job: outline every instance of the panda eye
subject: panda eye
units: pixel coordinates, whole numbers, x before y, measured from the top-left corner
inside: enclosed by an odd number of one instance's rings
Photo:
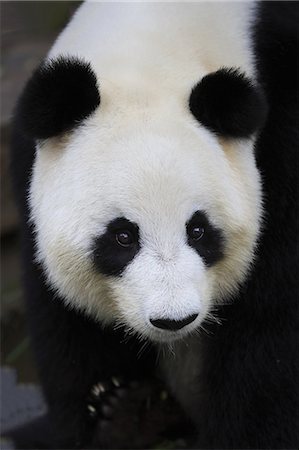
[[[196,241],[200,240],[203,236],[205,231],[203,227],[199,226],[196,226],[192,228],[189,233],[190,238]]]
[[[119,232],[115,234],[116,241],[120,246],[124,247],[128,247],[134,243],[134,239],[132,233],[126,230],[124,230]]]
[[[124,217],[118,217],[107,224],[105,232],[94,238],[94,239],[91,249],[93,262],[95,266],[102,274],[110,276],[120,276],[137,254],[141,248],[140,241],[139,227],[136,223],[132,222]]]
[[[221,229],[220,229],[210,222],[209,218],[204,211],[196,211],[186,224],[187,244],[196,251],[203,260],[206,265],[210,266],[214,264],[224,256],[224,246],[225,242],[224,235]]]

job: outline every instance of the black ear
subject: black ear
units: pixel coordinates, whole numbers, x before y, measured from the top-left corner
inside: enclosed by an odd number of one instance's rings
[[[251,81],[242,73],[236,69],[230,68],[223,68],[204,77],[192,90],[189,101],[189,106],[192,113],[198,121],[211,130],[224,137],[248,137],[260,127],[262,126],[266,118],[267,108],[266,102],[263,94],[261,90],[253,85]]]
[[[18,103],[16,115],[19,123],[23,130],[28,136],[39,139],[43,139],[56,136],[75,127],[78,123],[89,116],[97,107],[100,103],[100,95],[98,90],[96,77],[89,64],[79,59],[71,57],[60,57],[42,64],[33,74],[31,78],[28,82]]]

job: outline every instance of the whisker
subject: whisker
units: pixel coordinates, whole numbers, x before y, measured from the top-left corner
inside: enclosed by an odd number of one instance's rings
[[[225,320],[218,317],[220,316],[215,316],[217,315],[213,313],[215,312],[208,312],[205,319],[207,322],[214,323],[218,323],[216,324],[220,325],[222,324],[222,320]]]
[[[158,365],[161,354],[162,351],[161,346],[157,346],[157,350],[155,363],[156,367]]]
[[[167,346],[168,350],[175,359],[176,356],[175,351],[173,346],[172,343],[167,343]]]
[[[137,358],[140,359],[142,355],[145,352],[149,345],[149,343],[146,339],[143,344],[139,350],[137,354]]]
[[[199,325],[201,326],[196,330],[199,335],[201,335],[202,330],[207,336],[210,336],[214,334],[215,333],[213,333],[205,328],[203,325]]]

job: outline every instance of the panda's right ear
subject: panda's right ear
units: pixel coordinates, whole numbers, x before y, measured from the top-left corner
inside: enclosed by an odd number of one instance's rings
[[[26,135],[36,139],[44,139],[56,136],[73,128],[92,113],[97,108],[100,103],[100,96],[98,88],[96,75],[91,68],[90,64],[80,59],[73,57],[59,57],[56,59],[47,61],[37,68],[28,82],[17,104],[16,117],[18,124]]]

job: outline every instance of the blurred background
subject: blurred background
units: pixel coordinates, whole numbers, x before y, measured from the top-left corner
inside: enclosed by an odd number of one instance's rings
[[[18,215],[14,204],[9,173],[9,147],[11,120],[15,103],[27,80],[34,69],[43,59],[56,38],[80,3],[76,1],[1,1],[1,112],[1,366],[9,366],[15,368],[17,372],[18,381],[25,382],[37,382],[37,376],[31,351],[27,331],[24,306],[22,295]]]

